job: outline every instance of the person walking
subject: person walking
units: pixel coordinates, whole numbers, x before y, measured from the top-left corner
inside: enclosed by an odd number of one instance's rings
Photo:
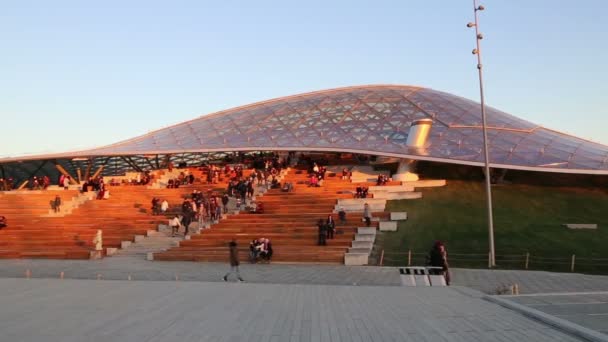
[[[327,230],[326,234],[327,239],[332,239],[334,238],[335,228],[335,222],[331,214],[330,214],[327,219],[326,222]]]
[[[61,199],[59,195],[56,195],[56,196],[54,200],[54,212],[57,213],[61,211]]]
[[[321,245],[326,245],[326,235],[327,225],[325,224],[323,219],[319,219],[317,224],[318,228],[318,245],[323,246]]]
[[[222,197],[222,199],[223,213],[226,214],[228,213],[228,209],[229,197],[227,193],[223,193],[225,194]]]
[[[338,213],[339,218],[341,226],[346,224],[346,213],[343,207],[340,207],[340,209]]]
[[[363,217],[366,223],[366,225],[368,228],[371,224],[371,210],[368,203],[366,203],[365,202],[364,207]]]
[[[444,244],[440,241],[435,241],[435,242],[429,253],[429,260],[430,266],[441,268],[441,272],[445,279],[447,285],[449,286],[451,277],[450,278],[449,265],[447,259],[447,251]]]
[[[229,243],[229,252],[230,270],[224,275],[222,279],[226,282],[228,281],[228,276],[233,273],[235,273],[239,282],[243,282],[244,281],[240,275],[239,270],[239,261],[237,245],[235,239],[231,239],[233,240]]]

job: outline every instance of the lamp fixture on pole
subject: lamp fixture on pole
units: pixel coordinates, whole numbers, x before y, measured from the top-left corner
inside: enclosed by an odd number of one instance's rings
[[[472,50],[473,54],[477,55],[478,64],[477,65],[479,80],[481,111],[482,122],[484,159],[485,183],[487,202],[488,227],[489,241],[489,256],[488,263],[489,267],[496,267],[495,259],[494,236],[493,218],[491,185],[490,180],[491,176],[490,173],[487,130],[487,123],[485,107],[483,80],[483,67],[481,57],[481,49],[480,42],[483,38],[483,36],[479,31],[478,12],[486,9],[483,5],[477,5],[477,0],[473,0],[474,10],[474,17],[475,21],[467,23],[467,27],[471,28],[475,27],[476,43],[476,48]]]

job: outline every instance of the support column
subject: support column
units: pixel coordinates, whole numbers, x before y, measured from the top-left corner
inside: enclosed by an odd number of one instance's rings
[[[93,162],[90,158],[88,161],[87,169],[86,167],[84,178],[85,181],[89,181],[88,180],[90,176],[90,172],[92,167]]]
[[[408,154],[415,155],[426,155],[425,146],[433,123],[432,119],[421,119],[413,122],[409,130],[406,143]],[[403,159],[399,162],[398,171],[391,177],[396,181],[417,181],[419,178],[417,174],[413,172],[415,167],[416,160],[410,159]]]
[[[97,178],[101,173],[103,170],[105,166],[106,165],[101,165],[95,172],[92,176],[93,179]]]
[[[399,164],[397,171],[392,177],[394,181],[415,181],[419,180],[419,176],[414,172],[416,160],[406,159],[402,159]]]

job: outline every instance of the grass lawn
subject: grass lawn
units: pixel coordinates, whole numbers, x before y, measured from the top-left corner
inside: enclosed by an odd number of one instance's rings
[[[493,186],[494,227],[497,264],[498,268],[524,268],[526,252],[530,253],[529,268],[557,271],[570,271],[571,254],[576,254],[576,272],[608,273],[608,193],[604,190],[576,188],[550,187],[506,184]],[[417,200],[388,201],[387,211],[407,211],[409,220],[400,223],[398,232],[382,233],[379,239],[380,246],[385,249],[385,265],[404,265],[407,260],[407,251],[411,249],[413,254],[413,264],[424,264],[424,257],[434,240],[442,240],[446,244],[451,267],[487,267],[488,239],[484,186],[483,182],[449,181],[446,187],[421,189],[424,198]],[[598,223],[598,230],[571,230],[564,227],[563,223]],[[603,258],[606,260],[586,260],[586,258]]]

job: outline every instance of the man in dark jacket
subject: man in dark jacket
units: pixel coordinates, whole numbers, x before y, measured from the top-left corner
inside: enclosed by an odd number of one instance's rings
[[[185,231],[184,236],[188,235],[189,230],[189,226],[192,221],[194,214],[190,200],[187,199],[183,202],[182,207],[182,216],[183,214],[182,223],[185,227]]]
[[[241,277],[239,271],[239,261],[237,245],[236,241],[233,239],[229,244],[229,250],[230,266],[230,271],[225,274],[222,279],[226,282],[228,280],[228,276],[233,273],[235,273],[239,282],[243,282],[244,281]]]
[[[225,194],[222,197],[223,211],[225,214],[229,211],[228,210],[229,197],[227,193],[223,193]]]
[[[327,227],[323,219],[319,219],[318,224],[317,222],[318,230],[318,245],[326,245],[326,241]]]

